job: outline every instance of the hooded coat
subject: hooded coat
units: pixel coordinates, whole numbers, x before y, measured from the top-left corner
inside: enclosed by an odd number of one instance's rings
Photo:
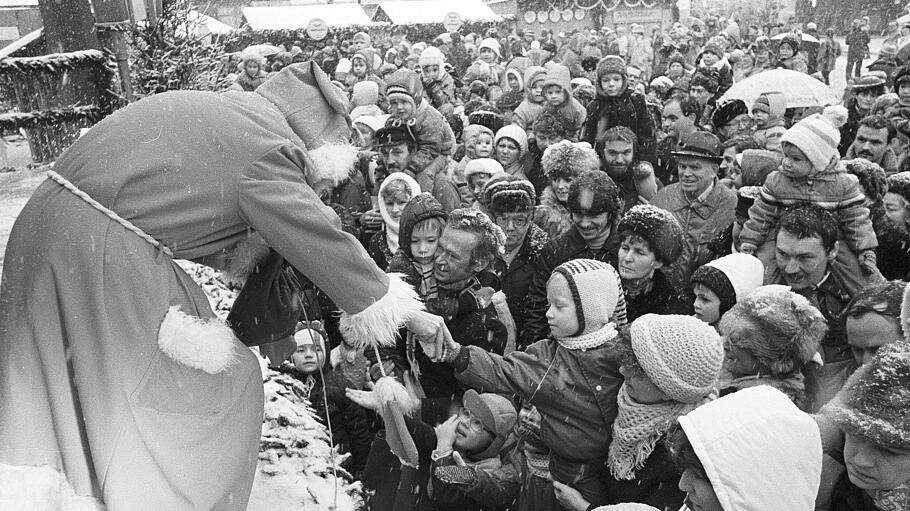
[[[566,139],[573,141],[577,141],[581,135],[587,114],[585,107],[571,95],[571,78],[567,69],[563,66],[554,65],[548,69],[546,78],[544,82],[544,88],[550,85],[558,85],[562,87],[565,100],[560,104],[555,106],[545,102],[544,109],[548,110],[552,109],[562,118],[567,127]]]
[[[416,296],[401,281],[378,270],[355,238],[341,231],[339,218],[322,202],[310,186],[338,155],[318,145],[347,137],[350,131],[340,94],[314,63],[289,65],[252,93],[168,92],[145,98],[112,114],[75,142],[58,160],[54,170],[87,195],[149,236],[142,238],[53,180],[41,184],[19,215],[8,240],[0,300],[0,465],[47,466],[62,471],[75,494],[102,502],[110,510],[245,509],[253,482],[263,414],[262,374],[255,356],[217,319],[203,291],[174,259],[192,259],[223,267],[225,253],[247,239],[251,228],[321,289],[346,313],[341,319],[343,330],[390,341],[401,323],[378,318],[391,312],[397,319],[420,306]],[[366,324],[383,325],[383,331],[363,331]],[[167,249],[157,248],[147,239],[157,240]]]
[[[525,130],[530,132],[534,123],[544,108],[544,101],[536,102],[531,92],[532,85],[537,81],[545,79],[546,75],[546,68],[539,66],[530,66],[525,70],[523,82],[525,95],[525,98],[513,112],[512,122]]]

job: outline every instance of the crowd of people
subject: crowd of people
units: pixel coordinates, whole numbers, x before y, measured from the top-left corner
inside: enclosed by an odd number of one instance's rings
[[[322,196],[379,267],[405,276],[431,312],[443,318],[451,337],[433,344],[404,331],[395,345],[364,351],[346,342],[332,320],[333,305],[314,288],[307,297],[308,318],[325,318],[315,335],[309,322],[279,347],[262,347],[275,365],[303,380],[321,416],[325,399],[335,442],[351,455],[346,466],[370,490],[370,509],[536,510],[679,509],[910,510],[910,344],[903,338],[910,302],[904,292],[910,273],[910,68],[862,71],[869,49],[868,19],[855,20],[847,37],[848,84],[842,105],[788,106],[786,82],[751,102],[721,98],[734,83],[770,69],[787,67],[826,82],[842,50],[831,29],[820,32],[814,23],[768,32],[715,18],[704,29],[679,25],[647,35],[641,25],[557,34],[520,32],[509,37],[444,34],[432,41],[411,43],[401,34],[379,49],[365,32],[328,45],[319,59],[333,85],[348,101],[359,165],[350,178]],[[400,380],[409,395],[404,418],[372,413],[383,408],[371,381],[390,376]],[[266,79],[262,61],[247,59],[236,83],[247,91]],[[270,69],[277,74],[300,53],[298,48],[274,58]]]

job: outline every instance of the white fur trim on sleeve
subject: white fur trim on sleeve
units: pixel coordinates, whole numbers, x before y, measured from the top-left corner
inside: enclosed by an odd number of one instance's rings
[[[424,310],[424,306],[415,290],[403,280],[403,274],[397,273],[389,273],[389,289],[384,296],[359,313],[354,314],[342,313],[340,320],[340,329],[345,339],[354,346],[361,348],[369,345],[386,346],[394,346],[398,335],[398,331],[414,313]]]
[[[261,263],[268,257],[270,248],[262,236],[255,232],[250,233],[250,234],[231,249],[227,256],[227,265],[225,269],[225,274],[229,282],[240,284],[242,285],[250,274],[254,271],[257,265]]]
[[[217,318],[206,320],[191,316],[179,310],[180,305],[170,307],[159,329],[158,344],[161,351],[179,363],[212,374],[216,374],[230,367],[237,359],[233,344],[236,339],[232,330]]]
[[[351,144],[326,144],[315,149],[309,150],[307,154],[313,167],[306,170],[313,184],[323,180],[330,180],[336,186],[350,177],[358,157],[358,148]]]
[[[90,496],[81,496],[77,494],[63,473],[49,466],[19,466],[0,464],[0,509],[5,510],[21,509],[27,510],[84,511],[104,511],[105,507],[100,500]]]

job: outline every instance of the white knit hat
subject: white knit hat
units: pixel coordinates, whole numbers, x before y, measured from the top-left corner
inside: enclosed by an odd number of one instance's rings
[[[616,271],[609,263],[588,259],[576,259],[565,262],[554,269],[552,275],[560,274],[566,279],[575,303],[579,326],[579,331],[575,333],[573,337],[587,334],[595,331],[611,320],[622,290],[620,280]]]
[[[630,329],[632,346],[636,359],[651,381],[671,399],[684,403],[696,403],[710,394],[715,388],[724,357],[723,345],[720,337],[714,328],[692,316],[647,314],[633,321]]]
[[[497,160],[490,158],[476,158],[469,161],[465,167],[464,172],[464,179],[469,182],[471,176],[481,173],[489,174],[491,177],[504,172],[502,165]]]
[[[754,256],[742,253],[733,253],[711,261],[696,270],[691,277],[691,282],[704,284],[716,294],[720,300],[720,308],[719,312],[721,315],[746,296],[753,290],[761,286],[764,278],[764,267],[761,261]]]
[[[497,58],[501,58],[501,54],[500,45],[498,41],[494,38],[485,38],[477,48],[478,53],[484,48],[488,48],[492,50],[496,54]]]
[[[839,158],[838,146],[840,142],[840,133],[830,120],[820,114],[814,114],[805,118],[794,125],[784,133],[781,139],[782,143],[789,143],[801,150],[812,164],[816,172],[826,169],[834,159]]]
[[[444,54],[435,46],[430,46],[421,52],[418,61],[418,65],[422,67],[430,65],[436,65],[442,68],[445,60]]]

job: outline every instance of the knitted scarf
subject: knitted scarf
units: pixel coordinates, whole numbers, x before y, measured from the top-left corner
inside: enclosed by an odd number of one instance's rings
[[[869,493],[873,500],[877,508],[883,511],[904,511],[910,508],[910,483],[906,483],[891,490],[884,490],[870,491]]]
[[[570,350],[584,350],[596,348],[602,346],[616,337],[617,333],[614,323],[609,322],[599,329],[584,335],[573,337],[555,338],[559,345]]]
[[[668,402],[648,405],[635,402],[628,394],[625,382],[621,387],[617,395],[618,413],[613,425],[613,438],[609,447],[608,464],[612,475],[619,480],[632,480],[635,476],[635,470],[642,468],[653,451],[658,441],[676,421],[678,417],[693,409],[695,405],[676,402]]]

